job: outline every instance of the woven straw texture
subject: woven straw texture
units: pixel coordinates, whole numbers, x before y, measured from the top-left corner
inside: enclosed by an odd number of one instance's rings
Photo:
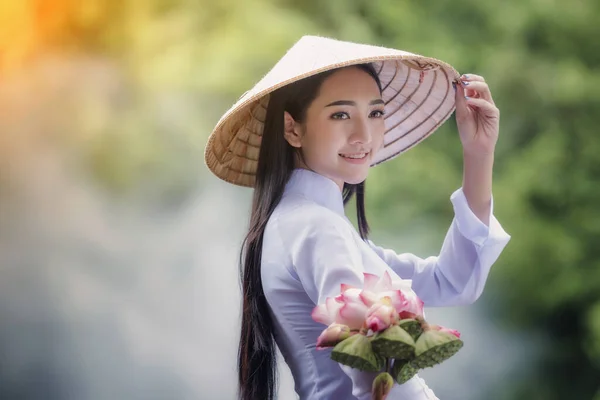
[[[394,49],[342,41],[318,36],[303,36],[252,89],[243,94],[240,98],[221,118],[209,137],[205,150],[205,162],[209,169],[218,177],[232,184],[253,188],[262,136],[262,132],[270,93],[285,85],[330,69],[369,62],[373,64],[380,78],[383,89],[382,97],[385,102],[385,120],[386,130],[383,147],[376,153],[372,166],[391,159],[414,146],[429,136],[450,117],[455,108],[453,82],[459,80],[459,74],[453,67],[442,61]]]

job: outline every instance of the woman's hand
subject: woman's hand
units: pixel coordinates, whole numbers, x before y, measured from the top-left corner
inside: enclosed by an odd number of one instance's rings
[[[462,83],[456,85],[456,121],[465,156],[469,156],[484,157],[493,155],[499,132],[499,111],[494,102],[489,87],[482,76],[471,74],[461,75],[460,82]]]
[[[488,225],[491,213],[492,181],[492,173],[495,147],[497,142],[499,131],[499,111],[494,104],[489,87],[483,77],[473,74],[461,75],[460,84],[456,84],[456,122],[463,148],[464,165],[463,170],[463,191],[471,210],[484,224]]]

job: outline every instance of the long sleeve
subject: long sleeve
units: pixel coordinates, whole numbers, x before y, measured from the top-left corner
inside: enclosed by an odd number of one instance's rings
[[[488,226],[481,222],[470,209],[461,187],[451,195],[455,215],[441,248],[439,255],[422,258],[410,253],[397,254],[392,250],[383,248],[369,242],[374,251],[403,279],[412,279],[412,288],[427,306],[445,306],[469,304],[477,300],[483,291],[491,267],[510,240],[510,236],[504,230],[493,214],[493,198],[492,200],[490,218]]]
[[[327,297],[334,297],[340,293],[340,285],[343,283],[362,288],[364,279],[364,268],[361,254],[352,235],[351,226],[341,218],[323,213],[323,215],[315,214],[304,215],[300,214],[294,217],[301,219],[302,223],[286,224],[294,230],[287,229],[283,235],[284,241],[283,245],[288,246],[294,271],[308,296],[316,304],[324,303]],[[432,391],[427,386],[424,381],[417,376],[403,385],[395,385],[392,392],[388,398],[392,400],[426,400],[437,399]],[[341,369],[350,379],[352,383],[352,394],[359,400],[371,400],[371,389],[373,380],[377,374],[364,372],[339,364]],[[334,362],[328,358],[327,362]],[[315,334],[314,341],[318,338]]]
[[[349,229],[341,219],[336,216],[311,214],[308,219],[304,219],[303,224],[290,225],[299,230],[293,234],[288,230],[285,235],[291,239],[290,252],[295,271],[305,290],[310,299],[316,304],[324,303],[327,297],[336,297],[340,292],[340,284],[344,283],[356,287],[362,287],[364,269],[361,256],[354,243]]]

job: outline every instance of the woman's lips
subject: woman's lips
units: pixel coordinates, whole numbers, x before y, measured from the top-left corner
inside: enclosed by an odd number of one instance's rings
[[[369,153],[352,153],[350,154],[339,154],[339,156],[343,158],[346,161],[353,164],[361,164],[365,162]]]

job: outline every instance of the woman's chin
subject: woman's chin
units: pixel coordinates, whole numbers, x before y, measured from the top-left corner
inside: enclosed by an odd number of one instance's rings
[[[355,185],[363,182],[366,180],[368,173],[364,173],[360,174],[354,174],[350,176],[347,176],[345,180],[346,183]]]

